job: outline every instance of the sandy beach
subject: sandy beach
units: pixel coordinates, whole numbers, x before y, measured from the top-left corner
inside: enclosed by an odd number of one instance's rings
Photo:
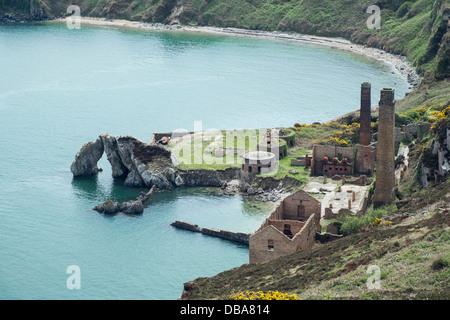
[[[158,23],[146,23],[137,21],[119,20],[100,18],[81,17],[79,21],[81,28],[83,24],[89,25],[111,27],[130,28],[153,31],[167,31],[171,30],[176,31],[192,32],[216,34],[224,34],[237,36],[260,37],[313,44],[346,51],[362,55],[385,63],[396,69],[408,82],[412,89],[420,85],[421,79],[411,64],[407,62],[406,57],[392,54],[382,50],[352,43],[352,42],[345,39],[314,36],[295,33],[286,33],[274,31],[268,31],[250,30],[234,28],[223,28],[204,26],[196,26],[166,25]],[[52,20],[53,21],[71,23],[70,17]]]

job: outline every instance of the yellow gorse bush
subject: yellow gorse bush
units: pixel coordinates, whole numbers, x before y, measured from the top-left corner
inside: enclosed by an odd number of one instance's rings
[[[299,300],[299,299],[296,294],[292,294],[284,293],[277,291],[269,291],[265,293],[262,291],[256,291],[258,292],[252,291],[245,291],[247,292],[234,293],[234,291],[230,298],[234,300]]]
[[[393,223],[392,222],[392,221],[381,219],[383,218],[375,218],[375,220],[370,224],[374,226],[379,226],[389,224]]]
[[[420,115],[421,116],[422,116],[428,111],[428,107],[423,107],[419,109],[418,110],[418,111]]]
[[[434,120],[429,120],[434,122],[432,126],[431,125],[431,130],[434,131],[440,126],[445,125],[444,121],[445,123],[450,117],[450,106],[446,106],[448,107],[442,109],[442,111],[434,115],[436,116],[431,118]]]
[[[359,133],[360,125],[358,122],[354,122],[348,125],[337,123],[339,122],[327,122],[322,124],[314,123],[309,125],[305,124],[295,123],[291,129],[297,132],[301,132],[305,128],[312,127],[316,127],[338,129],[342,129],[342,131],[335,132],[330,134],[329,136],[311,141],[313,144],[317,144],[337,146],[341,146],[345,147],[355,143],[358,138],[357,133]]]
[[[340,139],[337,137],[327,137],[329,138],[321,139],[317,139],[312,141],[312,143],[325,145],[342,146],[347,146],[348,144],[348,142],[346,140]]]
[[[436,118],[439,120],[443,120],[448,118],[450,115],[450,106],[444,109],[440,112],[436,114]]]

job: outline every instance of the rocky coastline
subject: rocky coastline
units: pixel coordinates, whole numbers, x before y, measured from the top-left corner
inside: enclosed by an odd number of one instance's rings
[[[192,170],[178,170],[175,165],[176,161],[170,150],[156,143],[147,143],[131,136],[112,136],[108,134],[102,134],[96,140],[85,143],[77,153],[70,169],[75,178],[95,175],[102,171],[96,164],[105,153],[110,164],[113,178],[124,178],[124,185],[151,189],[148,193],[142,192],[137,199],[120,203],[110,200],[95,206],[92,210],[108,214],[122,213],[129,214],[141,214],[144,210],[144,204],[155,191],[159,192],[179,187],[209,187],[216,188],[216,193],[224,195],[234,195],[238,194],[249,197],[262,202],[276,202],[281,200],[292,192],[292,190],[301,182],[293,183],[284,179],[276,180],[272,178],[264,179],[250,179],[242,180],[240,174],[240,168],[231,168],[219,170],[208,170],[204,169]]]
[[[0,15],[0,22],[7,23],[22,23],[39,21],[43,21],[43,19],[37,19],[34,17],[30,15],[24,14],[18,14],[4,13],[6,14]]]
[[[46,10],[44,6],[43,7],[39,1],[31,1],[30,4],[29,13],[20,13],[12,12],[0,13],[0,22],[7,23],[21,23],[52,20],[55,18],[49,15]]]

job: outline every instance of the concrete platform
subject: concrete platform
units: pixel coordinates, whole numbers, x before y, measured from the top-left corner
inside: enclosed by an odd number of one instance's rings
[[[313,182],[308,183],[304,190],[313,195],[321,194],[324,197],[318,197],[321,202],[321,218],[329,218],[336,217],[342,214],[360,214],[364,212],[367,205],[369,193],[369,186],[362,186],[347,184],[343,185],[339,182],[330,181],[330,179],[327,183]],[[333,216],[330,215],[330,209],[333,214]],[[349,205],[349,199],[350,201],[350,208]]]

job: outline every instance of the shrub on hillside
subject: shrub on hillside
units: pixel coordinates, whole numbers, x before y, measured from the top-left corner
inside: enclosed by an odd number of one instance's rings
[[[360,232],[364,227],[368,227],[382,225],[385,223],[378,223],[381,221],[386,221],[381,219],[397,210],[396,205],[389,205],[377,209],[369,208],[366,213],[360,217],[356,216],[344,216],[341,220],[342,224],[340,230],[344,235],[354,234]]]

